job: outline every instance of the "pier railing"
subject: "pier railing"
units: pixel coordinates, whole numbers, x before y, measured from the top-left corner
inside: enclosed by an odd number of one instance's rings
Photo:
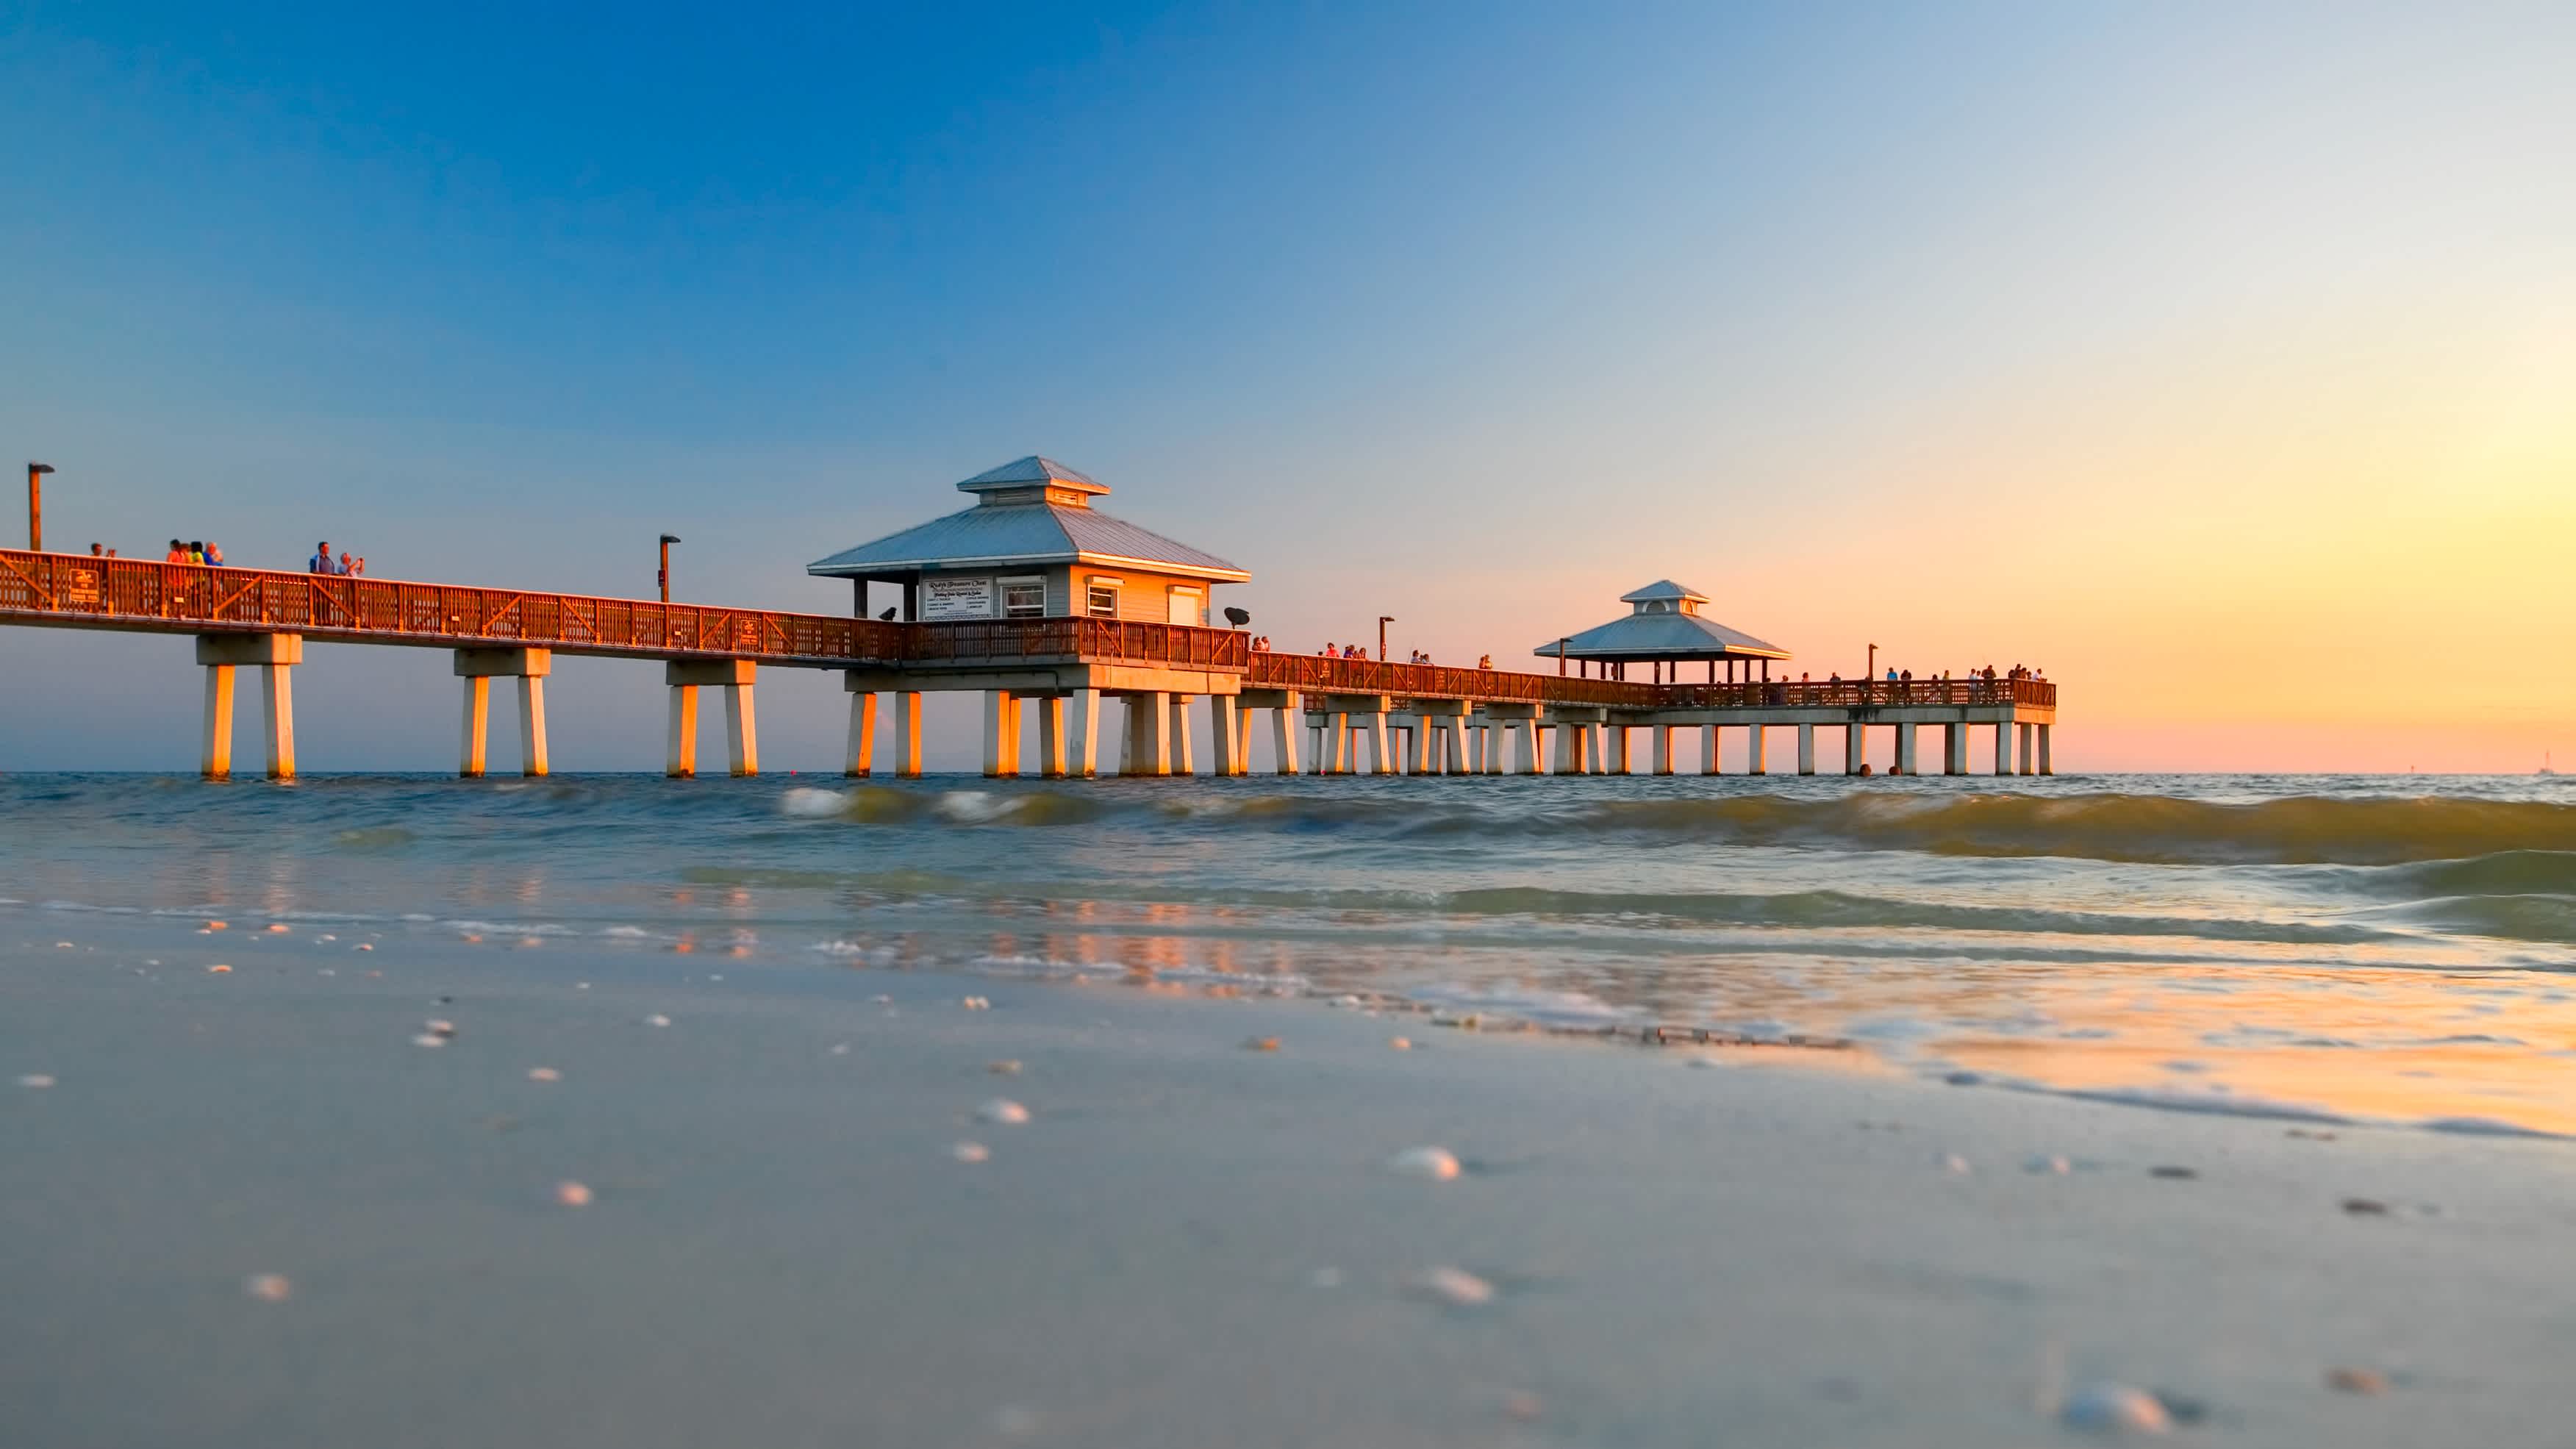
[[[1009,620],[960,621],[880,626],[900,633],[886,646],[895,652],[870,658],[888,663],[963,664],[1040,659],[1143,664],[1242,673],[1249,653],[1249,636],[1236,631],[1190,626],[1086,617],[1058,617]]]
[[[174,633],[293,632],[333,641],[423,645],[512,645],[644,658],[727,656],[805,666],[958,667],[1025,661],[1123,663],[1242,674],[1247,684],[1308,692],[1602,706],[1620,709],[2021,704],[2054,708],[2056,685],[2034,679],[1657,684],[1533,673],[1251,651],[1241,631],[1084,617],[916,623],[255,569],[0,549],[0,620]]]
[[[1998,677],[1990,681],[1980,678],[1917,680],[1761,681],[1708,684],[1680,684],[1660,687],[1664,708],[1905,706],[1910,705],[1998,705],[2015,703],[2054,708],[2057,686],[2046,679]]]
[[[1642,709],[1660,707],[1667,697],[1667,687],[1644,683],[1450,666],[1401,664],[1318,655],[1252,653],[1245,683],[1326,694],[1382,694],[1394,696],[1587,705]]]
[[[0,550],[0,612],[42,615],[47,622],[178,632],[294,632],[327,639],[390,643],[512,644],[584,652],[664,657],[708,654],[803,660],[857,660],[890,647],[885,634],[903,627],[852,618],[280,571]]]
[[[805,664],[954,664],[1038,660],[1120,662],[1242,672],[1249,638],[1238,631],[1088,617],[917,623],[256,569],[0,550],[0,614],[34,615],[42,622],[167,632],[293,632],[324,639],[401,644],[512,645],[648,657],[719,655]]]

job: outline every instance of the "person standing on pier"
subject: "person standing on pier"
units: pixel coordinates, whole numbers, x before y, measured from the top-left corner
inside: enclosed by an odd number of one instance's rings
[[[331,575],[336,573],[331,548],[326,540],[317,543],[315,556],[308,560],[308,574]]]

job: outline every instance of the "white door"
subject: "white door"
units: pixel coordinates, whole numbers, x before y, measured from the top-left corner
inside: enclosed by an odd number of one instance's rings
[[[1201,627],[1206,625],[1205,593],[1200,590],[1175,587],[1170,592],[1169,623]]]

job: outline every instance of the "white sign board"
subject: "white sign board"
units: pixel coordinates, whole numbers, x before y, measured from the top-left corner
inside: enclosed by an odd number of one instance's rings
[[[958,577],[924,577],[920,585],[920,618],[925,621],[985,619],[994,617],[993,580],[990,576]]]

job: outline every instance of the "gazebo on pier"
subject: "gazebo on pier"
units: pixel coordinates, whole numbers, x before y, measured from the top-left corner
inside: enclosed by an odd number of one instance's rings
[[[1706,662],[1708,682],[1718,682],[1721,662],[1728,682],[1735,681],[1740,663],[1745,680],[1753,679],[1758,661],[1761,679],[1768,679],[1768,662],[1789,660],[1790,652],[1710,619],[1700,613],[1709,596],[1670,580],[1661,580],[1620,596],[1633,609],[1629,615],[1541,646],[1532,652],[1538,657],[1558,659],[1560,675],[1571,660],[1586,675],[1597,661],[1603,679],[1628,679],[1630,666],[1643,665],[1650,669],[1650,682],[1678,683],[1680,667],[1687,662]]]

